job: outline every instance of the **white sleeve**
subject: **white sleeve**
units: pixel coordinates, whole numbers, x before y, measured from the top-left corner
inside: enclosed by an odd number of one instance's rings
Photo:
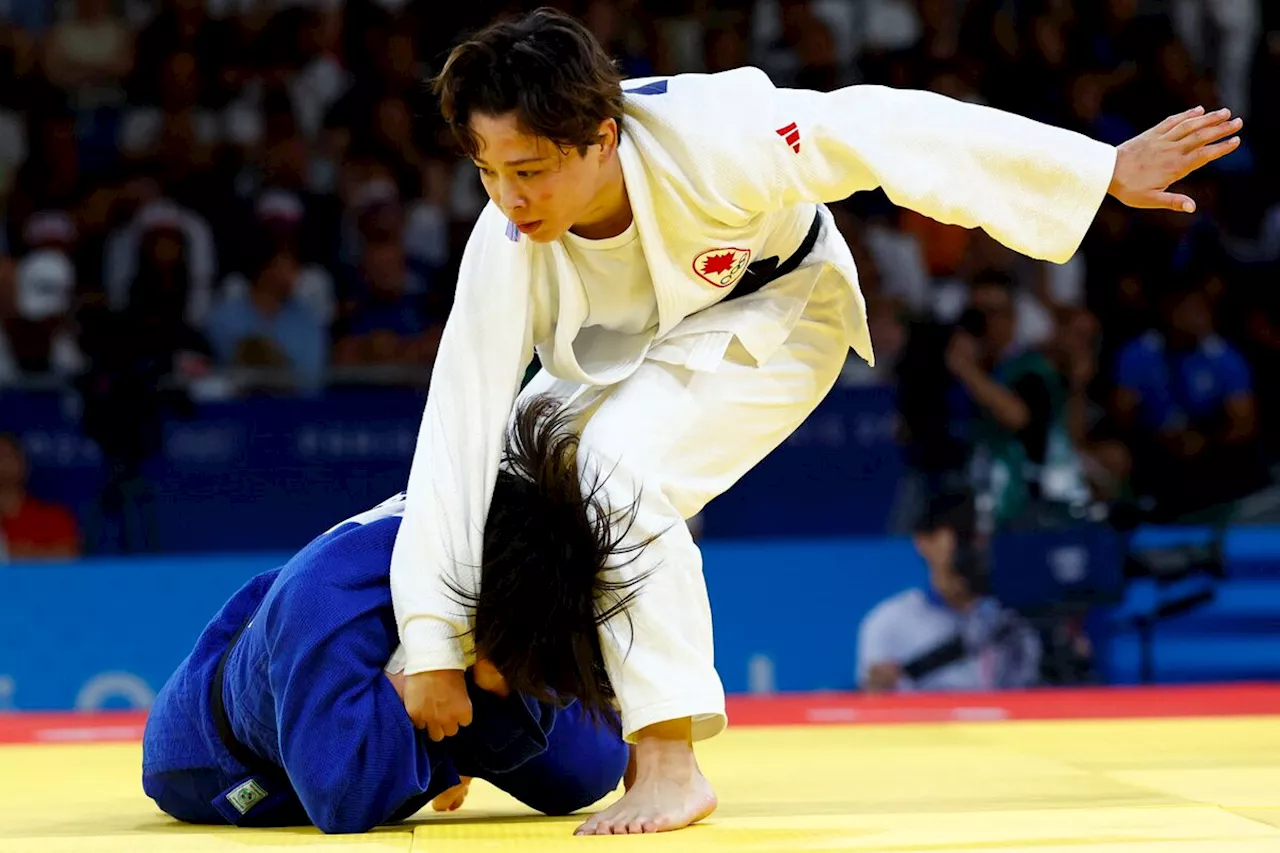
[[[893,598],[876,605],[863,619],[859,628],[857,643],[856,683],[859,688],[865,686],[870,668],[878,663],[897,662],[893,652],[894,644],[891,635],[894,629],[893,608]]]
[[[740,200],[745,208],[764,211],[780,209],[801,202],[836,202],[857,192],[881,188],[895,204],[947,224],[982,229],[1007,247],[1031,257],[1063,263],[1075,253],[1107,193],[1115,166],[1115,148],[1084,136],[991,108],[972,104],[929,92],[859,84],[829,93],[773,87],[767,80],[750,82],[760,87],[757,107],[750,110],[754,141],[743,147],[747,157],[738,173],[748,196]]]
[[[446,584],[446,578],[463,591],[478,590],[484,525],[498,470],[504,439],[521,379],[532,358],[532,315],[528,268],[519,249],[503,237],[503,225],[494,215],[482,215],[474,228],[462,260],[454,306],[442,334],[408,482],[405,511],[393,551],[390,572],[392,599],[408,673],[466,667],[460,637],[469,630],[469,615]]]

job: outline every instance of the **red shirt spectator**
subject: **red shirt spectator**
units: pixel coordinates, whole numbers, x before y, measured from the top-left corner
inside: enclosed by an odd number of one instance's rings
[[[13,560],[70,558],[79,556],[81,550],[78,526],[74,517],[66,508],[31,498],[26,492],[27,464],[22,448],[14,437],[0,434],[0,546],[0,551]]]

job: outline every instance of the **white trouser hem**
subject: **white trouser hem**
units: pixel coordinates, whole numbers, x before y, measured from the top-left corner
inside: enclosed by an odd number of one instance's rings
[[[631,709],[623,711],[624,739],[629,743],[636,743],[636,733],[649,726],[688,717],[692,719],[692,740],[696,742],[713,738],[725,730],[728,722],[723,694],[717,698],[708,696],[701,700],[687,698],[646,706],[639,709]]]

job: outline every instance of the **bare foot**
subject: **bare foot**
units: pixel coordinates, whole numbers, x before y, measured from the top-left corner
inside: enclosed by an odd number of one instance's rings
[[[669,831],[684,828],[709,816],[717,807],[717,799],[711,785],[697,766],[692,747],[689,741],[643,740],[635,746],[636,774],[622,798],[603,812],[593,815],[575,831],[576,835],[636,834]]]

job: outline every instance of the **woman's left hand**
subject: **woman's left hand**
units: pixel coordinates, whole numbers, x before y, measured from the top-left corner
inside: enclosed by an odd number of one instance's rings
[[[1109,194],[1131,208],[1164,209],[1188,213],[1195,212],[1195,202],[1186,195],[1167,192],[1169,186],[1194,171],[1230,153],[1239,147],[1239,137],[1232,136],[1244,126],[1241,119],[1231,117],[1230,110],[1224,109],[1205,114],[1202,106],[1168,118],[1160,124],[1119,145]]]
[[[462,776],[460,783],[446,790],[433,799],[431,804],[434,811],[440,812],[445,811],[455,811],[462,806],[469,791],[469,786],[472,781],[471,777]]]

